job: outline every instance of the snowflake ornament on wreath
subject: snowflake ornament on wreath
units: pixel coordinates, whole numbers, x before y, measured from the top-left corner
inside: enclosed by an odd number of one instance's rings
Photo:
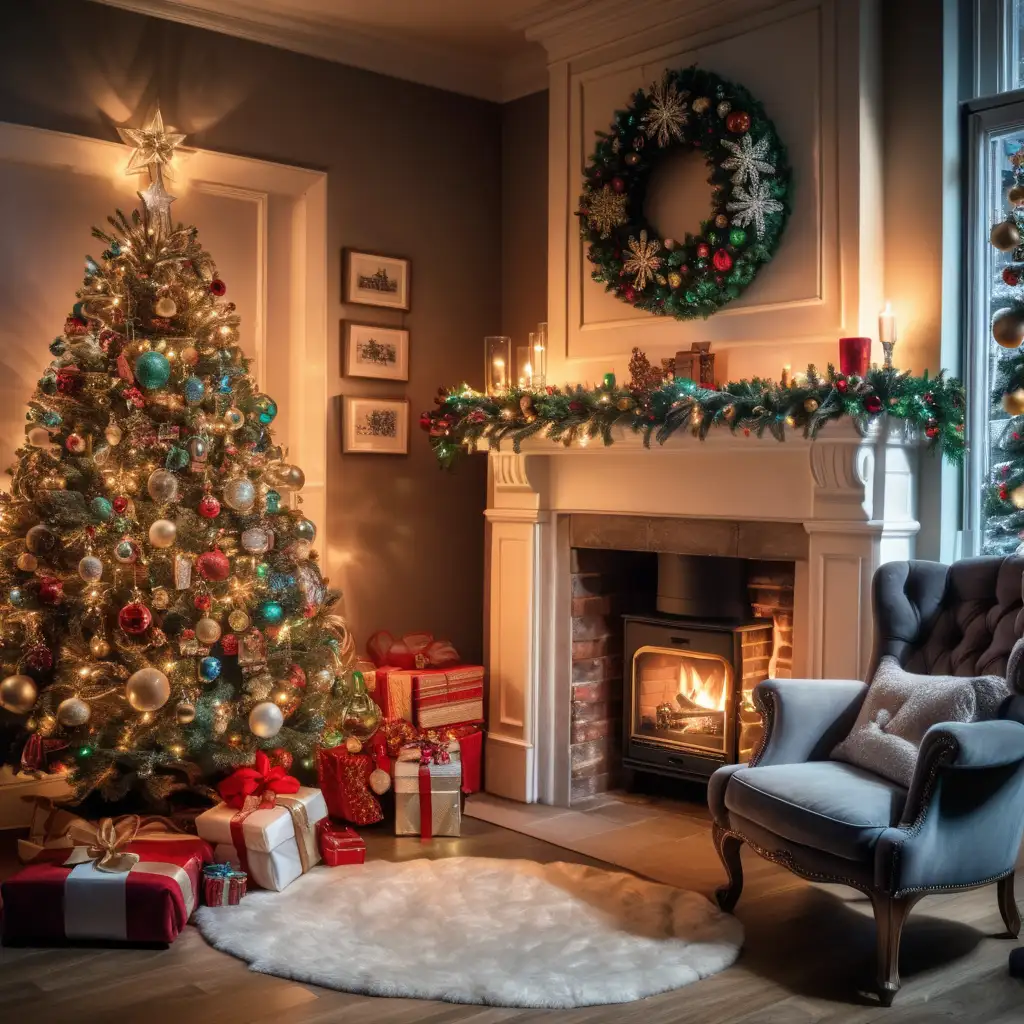
[[[647,91],[637,90],[627,108],[617,112],[609,132],[598,132],[599,140],[586,171],[578,214],[595,279],[618,297],[643,310],[680,319],[707,318],[739,295],[775,252],[789,215],[790,172],[784,147],[762,107],[745,89],[706,71],[693,67],[668,73]],[[712,207],[698,234],[687,234],[683,242],[664,237],[645,218],[643,208],[651,175],[661,158],[680,147],[703,152],[711,173]]]

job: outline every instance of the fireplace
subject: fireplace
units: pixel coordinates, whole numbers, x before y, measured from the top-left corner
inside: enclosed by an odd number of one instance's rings
[[[705,620],[674,616],[625,615],[624,619],[624,714],[623,765],[629,769],[704,780],[720,765],[748,760],[762,734],[762,720],[750,697],[755,684],[765,677],[773,650],[773,623],[768,620],[739,621]]]

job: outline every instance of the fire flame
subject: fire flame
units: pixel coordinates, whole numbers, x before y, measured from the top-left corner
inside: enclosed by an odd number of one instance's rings
[[[679,694],[698,707],[715,711],[724,711],[726,707],[726,681],[724,677],[719,681],[702,679],[694,664],[684,661],[680,664],[679,681]]]

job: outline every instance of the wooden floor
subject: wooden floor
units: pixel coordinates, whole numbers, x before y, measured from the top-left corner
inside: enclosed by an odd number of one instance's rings
[[[745,948],[736,966],[696,985],[635,1003],[566,1011],[517,1010],[354,996],[252,973],[240,961],[211,949],[191,925],[172,947],[165,951],[84,949],[33,950],[0,948],[0,1021],[15,1024],[128,1024],[314,1024],[345,1021],[363,1024],[543,1022],[549,1024],[857,1024],[873,1021],[916,1024],[952,1019],[993,1024],[1020,1024],[1024,1019],[1024,985],[1009,978],[1005,963],[1014,943],[1002,937],[994,888],[925,900],[918,906],[905,932],[901,962],[904,986],[891,1010],[882,1009],[866,989],[873,969],[873,928],[866,902],[852,891],[809,885],[751,855],[746,861],[749,883],[736,913],[746,927]],[[426,856],[473,855],[598,863],[589,858],[486,822],[466,819],[461,839],[435,840],[430,846],[366,829],[369,856],[395,860]],[[694,888],[706,891],[721,875],[709,837],[706,843],[686,841]],[[0,877],[15,870],[12,838],[0,840]]]

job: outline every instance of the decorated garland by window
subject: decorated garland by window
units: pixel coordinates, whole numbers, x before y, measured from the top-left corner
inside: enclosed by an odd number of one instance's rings
[[[763,108],[747,90],[712,73],[693,67],[668,73],[647,91],[637,90],[627,108],[617,112],[609,132],[597,132],[599,140],[588,164],[578,214],[594,277],[619,298],[643,310],[680,319],[707,318],[742,293],[762,265],[773,257],[789,213],[790,172],[784,147]],[[701,223],[699,235],[687,234],[684,242],[662,237],[643,215],[649,181],[661,158],[682,147],[703,152],[711,173],[712,203],[709,218]]]
[[[916,376],[893,369],[871,369],[864,378],[839,374],[831,364],[824,375],[809,365],[806,376],[787,385],[759,378],[728,383],[719,390],[702,387],[688,379],[665,379],[638,349],[634,349],[629,385],[623,387],[608,373],[598,389],[548,387],[542,392],[517,387],[490,397],[464,385],[452,390],[439,389],[436,409],[421,414],[420,427],[429,433],[431,446],[442,467],[448,467],[484,439],[493,450],[510,439],[516,452],[527,438],[540,435],[568,446],[597,440],[607,446],[614,442],[613,428],[623,426],[642,435],[646,447],[653,438],[661,444],[682,428],[703,440],[714,426],[748,435],[769,433],[781,442],[791,428],[813,438],[825,424],[848,416],[864,426],[885,413],[921,430],[932,448],[957,465],[963,461],[965,393],[961,382],[944,374]]]

